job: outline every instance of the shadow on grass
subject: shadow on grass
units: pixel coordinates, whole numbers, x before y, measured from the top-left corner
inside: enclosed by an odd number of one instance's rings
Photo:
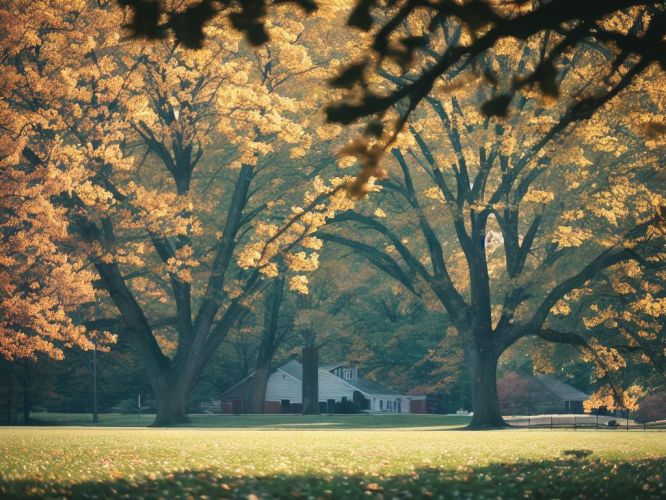
[[[211,469],[204,469],[170,473],[165,471],[131,480],[120,477],[110,481],[47,484],[36,481],[0,481],[0,497],[11,498],[241,498],[357,498],[380,495],[386,498],[464,497],[481,498],[615,498],[619,499],[640,498],[664,498],[666,458],[611,462],[590,458],[573,458],[569,456],[554,460],[493,464],[489,466],[448,468],[424,467],[396,475],[366,472],[345,474],[338,472],[327,474],[316,471],[310,474],[279,473],[247,475],[240,469],[233,475],[219,473]]]
[[[459,427],[469,423],[470,417],[465,416],[431,415],[320,415],[313,416],[297,415],[204,415],[191,414],[189,418],[190,422],[170,427],[180,428],[243,429],[247,428],[272,430],[285,429],[295,430],[322,429],[415,429],[424,430],[431,428],[436,430]],[[37,426],[130,427],[147,427],[154,421],[154,415],[143,415],[138,419],[136,415],[114,414],[101,414],[99,423],[93,425],[89,415],[79,414],[58,414],[44,413],[34,415],[30,425]]]

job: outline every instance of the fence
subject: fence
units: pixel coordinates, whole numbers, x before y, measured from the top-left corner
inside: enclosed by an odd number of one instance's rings
[[[507,423],[516,427],[524,427],[530,429],[575,429],[616,430],[666,430],[666,421],[662,421],[646,423],[639,423],[629,419],[594,415],[581,415],[577,416],[544,416],[522,417],[510,417],[506,418]]]

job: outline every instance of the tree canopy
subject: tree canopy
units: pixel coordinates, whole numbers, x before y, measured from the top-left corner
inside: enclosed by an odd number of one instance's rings
[[[9,360],[63,355],[63,349],[105,350],[116,341],[142,364],[156,400],[157,425],[183,421],[196,384],[234,351],[245,377],[252,366],[259,375],[253,406],[260,409],[272,364],[304,345],[310,357],[322,345],[397,385],[463,392],[460,371],[467,367],[476,427],[503,426],[495,380],[500,357],[510,360],[517,351],[542,368],[545,349],[532,340],[568,345],[580,351],[577,360],[593,364],[596,393],[590,406],[633,406],[642,385],[659,386],[664,376],[664,149],[665,145],[664,2],[651,1],[457,1],[417,2],[154,0],[20,2],[0,7],[0,68],[4,74],[0,107],[0,355]]]

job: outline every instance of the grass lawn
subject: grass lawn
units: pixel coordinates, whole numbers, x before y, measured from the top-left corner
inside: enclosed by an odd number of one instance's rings
[[[447,428],[467,425],[472,417],[465,416],[433,415],[375,415],[371,414],[353,415],[325,415],[321,416],[287,415],[222,415],[196,414],[189,417],[191,422],[177,427],[196,428],[243,428],[266,429],[350,429],[373,428]],[[91,414],[43,413],[34,413],[31,417],[32,425],[70,426],[125,427],[129,426],[147,427],[153,422],[155,415],[105,414],[99,415],[100,423],[92,424]]]
[[[548,431],[511,430],[476,432],[442,428],[427,418],[412,417],[418,428],[346,428],[354,417],[339,417],[340,428],[296,430],[288,425],[304,423],[301,417],[283,417],[276,429],[268,428],[269,416],[256,428],[219,429],[207,428],[149,429],[139,428],[43,427],[0,428],[0,497],[19,498],[29,497],[200,498],[355,498],[369,496],[389,498],[457,497],[520,498],[663,498],[666,494],[666,431]],[[326,426],[336,422],[328,417],[318,417]],[[247,418],[236,417],[239,425]]]

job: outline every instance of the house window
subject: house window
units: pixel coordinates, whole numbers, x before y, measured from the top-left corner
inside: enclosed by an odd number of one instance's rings
[[[382,400],[380,400],[380,410],[383,410],[383,405],[384,401]]]
[[[342,371],[342,378],[346,380],[351,380],[354,378],[353,375],[354,370],[351,368],[344,368]]]

